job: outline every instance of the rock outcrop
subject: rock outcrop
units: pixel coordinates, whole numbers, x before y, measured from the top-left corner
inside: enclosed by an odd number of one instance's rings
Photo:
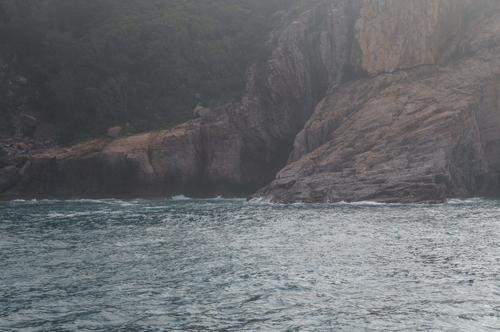
[[[444,66],[428,65],[353,81],[336,88],[320,103],[305,127],[297,136],[288,165],[277,176],[276,180],[257,194],[282,202],[306,201],[311,202],[375,200],[385,202],[442,202],[451,197],[494,196],[499,194],[498,173],[500,135],[500,106],[499,102],[500,49],[497,36],[500,28],[500,17],[497,10],[496,15],[486,14],[455,37],[462,43],[464,49],[475,51],[463,55],[463,59],[453,61]],[[385,71],[387,67],[382,70],[366,61],[370,72]],[[390,68],[397,69],[396,63],[405,63],[398,60]],[[421,65],[417,55],[415,65]],[[436,63],[439,54],[433,56]]]
[[[375,78],[344,85],[322,103],[304,129],[297,137],[292,157],[297,161],[292,162],[279,173],[276,180],[261,194],[283,202],[306,201],[310,202],[375,200],[385,202],[442,202],[448,197],[470,197],[475,195],[488,196],[498,191],[498,160],[494,155],[500,141],[498,136],[500,116],[498,107],[493,110],[485,104],[487,90],[493,89],[499,92],[498,79],[490,73],[500,70],[500,60],[484,53],[486,60],[467,59],[445,69],[433,66],[419,68],[395,74],[380,75]],[[471,66],[475,68],[474,73],[470,73]]]
[[[494,196],[499,194],[500,150],[500,8],[497,0],[332,0],[302,14],[281,31],[276,32],[270,37],[275,49],[266,65],[253,65],[247,72],[247,89],[241,103],[215,109],[173,129],[134,136],[87,142],[64,149],[54,149],[35,156],[22,177],[33,185],[33,194],[59,197],[166,196],[181,194],[196,196],[249,194],[262,187],[253,197],[263,196],[279,202],[312,202],[373,200],[387,202],[441,202],[451,197]]]

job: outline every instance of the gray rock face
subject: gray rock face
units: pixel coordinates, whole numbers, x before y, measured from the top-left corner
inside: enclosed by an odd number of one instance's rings
[[[27,80],[25,77],[18,75],[15,78],[15,82],[21,83],[23,84],[27,84],[28,81]]]
[[[312,202],[372,200],[388,202],[443,202],[446,198],[499,194],[498,175],[500,169],[499,62],[500,10],[497,0],[362,0],[344,1],[338,0],[325,3],[301,15],[284,29],[273,34],[270,40],[276,47],[266,65],[253,65],[247,72],[246,93],[240,103],[212,110],[198,118],[169,130],[128,137],[82,143],[67,149],[53,149],[34,157],[27,176],[41,195],[76,196],[164,196],[181,194],[206,196],[215,194],[238,195],[250,193],[262,187],[255,196],[264,196],[280,202],[308,201]]]
[[[206,108],[200,105],[199,105],[193,110],[193,114],[195,118],[198,117],[204,117],[209,115],[212,111],[212,109],[210,108]]]
[[[0,170],[0,193],[8,190],[13,188],[17,186],[21,179],[18,168],[14,166],[8,166],[1,169]]]
[[[353,28],[358,16],[363,1],[359,0],[352,1],[337,1],[325,4],[302,14],[284,30],[272,37],[272,41],[278,45],[263,71],[269,74],[264,82],[255,81],[256,69],[252,67],[247,88],[247,95],[243,102],[247,114],[254,114],[258,109],[265,118],[255,117],[255,120],[260,120],[268,129],[269,134],[292,141],[311,115],[314,108],[321,100],[330,87],[341,82],[350,74],[350,60],[353,41]]]
[[[33,117],[26,114],[21,114],[20,119],[24,125],[25,124],[28,127],[36,128],[38,125],[38,121]]]
[[[121,135],[122,131],[122,128],[117,126],[118,127],[113,127],[108,129],[107,133],[108,137],[115,138]]]

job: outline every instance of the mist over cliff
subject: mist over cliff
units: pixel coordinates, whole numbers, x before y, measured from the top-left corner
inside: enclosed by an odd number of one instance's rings
[[[243,97],[219,107],[206,108],[198,113],[199,117],[172,128],[133,136],[87,141],[70,147],[53,149],[33,156],[30,167],[23,172],[24,187],[16,194],[62,197],[161,197],[182,194],[196,196],[253,194],[280,202],[313,202],[373,200],[387,202],[442,202],[451,197],[497,196],[499,192],[498,173],[500,169],[500,78],[500,9],[497,1],[443,0],[371,0],[335,1],[317,1],[313,6],[271,33],[268,44],[273,50],[265,61],[256,62],[246,69]]]

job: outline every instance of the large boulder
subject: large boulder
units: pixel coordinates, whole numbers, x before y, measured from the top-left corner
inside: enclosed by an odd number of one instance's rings
[[[122,131],[122,127],[117,126],[115,127],[109,128],[107,132],[108,137],[115,138],[121,135]]]

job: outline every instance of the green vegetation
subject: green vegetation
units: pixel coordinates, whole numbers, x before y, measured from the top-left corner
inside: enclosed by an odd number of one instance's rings
[[[192,117],[192,110],[199,102],[208,107],[240,97],[244,87],[244,73],[251,63],[264,61],[272,50],[267,43],[269,32],[281,22],[281,16],[274,15],[277,11],[290,9],[294,11],[316,0],[24,0],[3,0],[0,4],[0,59],[6,59],[15,64],[17,72],[27,78],[39,94],[36,106],[55,120],[68,123],[68,129],[62,143],[102,134],[109,126],[130,123],[130,132],[149,130],[176,124]]]

